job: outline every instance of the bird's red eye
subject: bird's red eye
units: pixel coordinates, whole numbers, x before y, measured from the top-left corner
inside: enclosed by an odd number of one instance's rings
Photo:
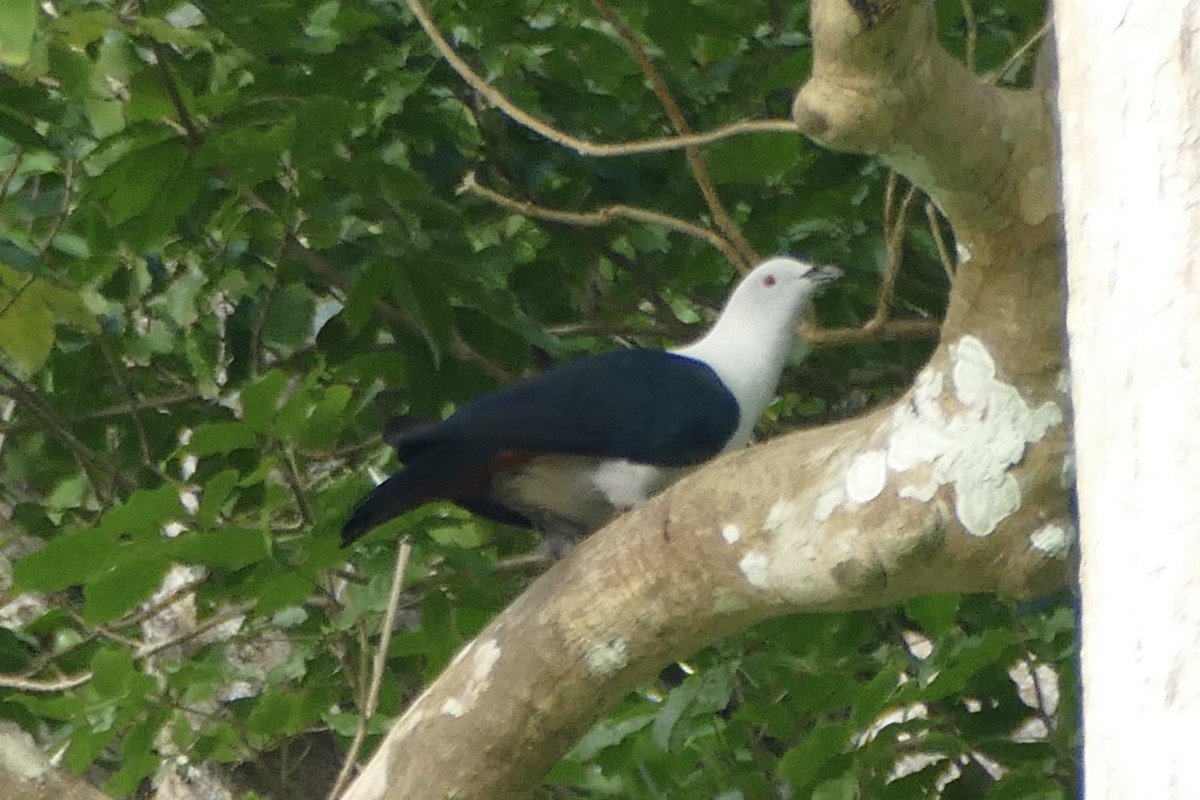
[[[773,287],[777,283],[776,278],[773,274],[768,274],[762,279],[762,283],[764,287],[769,288]]]

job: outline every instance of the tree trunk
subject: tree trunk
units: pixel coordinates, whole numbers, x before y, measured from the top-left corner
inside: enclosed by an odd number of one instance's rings
[[[1200,798],[1200,761],[1196,757],[1196,726],[1200,716],[1200,206],[1200,3],[1193,1],[1104,4],[1070,0],[1056,8],[1070,306],[1068,314],[1081,523],[1085,782],[1088,799],[1140,797]]]
[[[1030,596],[1062,583],[1074,525],[1061,481],[1068,440],[1062,379],[1060,225],[1054,135],[1045,92],[997,89],[979,79],[939,48],[930,4],[905,0],[886,18],[866,24],[845,0],[813,0],[814,68],[792,109],[799,131],[837,149],[877,154],[925,190],[953,224],[961,256],[940,346],[914,387],[898,403],[851,422],[786,436],[718,460],[584,542],[490,624],[404,713],[345,798],[501,798],[525,794],[602,712],[667,661],[771,615],[880,606],[923,594],[973,590]]]

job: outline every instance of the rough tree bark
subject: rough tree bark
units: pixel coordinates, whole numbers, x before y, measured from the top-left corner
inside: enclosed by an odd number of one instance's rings
[[[608,706],[668,661],[771,615],[880,606],[922,594],[963,591],[1034,595],[1062,582],[1074,526],[1062,480],[1068,444],[1061,333],[1060,225],[1054,133],[1045,92],[1001,90],[983,82],[939,48],[930,4],[912,0],[868,30],[846,0],[813,0],[814,68],[792,109],[799,130],[833,148],[877,154],[928,192],[954,226],[961,259],[939,348],[912,388],[899,402],[854,421],[789,435],[718,460],[592,537],[538,580],[474,640],[400,718],[345,798],[496,798],[520,795],[531,787]]]
[[[106,796],[86,783],[83,779],[53,765],[33,740],[31,736],[14,723],[0,720],[0,798],[7,800],[107,800]]]
[[[1200,762],[1195,757],[1196,724],[1200,710],[1200,401],[1200,57],[1200,4],[1194,0],[1099,5],[1073,0],[1056,8],[1061,72],[1060,102],[1070,297],[1068,323],[1077,424],[1078,486],[1081,525],[1082,647],[1086,788],[1088,798],[1200,798]]]

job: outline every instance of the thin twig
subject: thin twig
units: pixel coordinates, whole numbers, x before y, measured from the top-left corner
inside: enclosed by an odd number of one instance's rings
[[[125,403],[108,407],[63,418],[64,423],[69,425],[85,421],[128,416],[144,410],[160,410],[169,406],[205,400],[204,396],[194,391],[191,391],[157,397],[148,397],[133,403]],[[16,432],[24,427],[19,424],[14,424],[6,428],[0,424],[0,432],[10,431]],[[5,394],[0,388],[0,395]]]
[[[106,339],[102,336],[98,338],[99,345],[115,381],[124,395],[131,408],[135,407],[138,399],[123,370],[119,366],[116,358]],[[147,435],[138,411],[132,410],[129,415],[134,427],[145,466],[161,477],[165,477],[154,463],[151,454]]]
[[[685,136],[694,133],[676,100],[636,34],[632,31],[604,0],[593,0],[593,5],[626,43],[633,57],[648,80],[660,104],[678,135]],[[752,264],[758,261],[758,255],[735,224],[717,193],[706,164],[697,145],[688,145],[683,149],[694,179],[718,228],[733,244],[740,258],[732,263],[745,273]]]
[[[411,542],[407,536],[399,541],[393,577],[378,646],[373,660],[371,681],[355,733],[341,769],[328,798],[332,800],[340,794],[356,765],[357,758],[371,721],[376,711],[389,649],[402,594],[404,580],[412,550]]]
[[[1057,729],[1057,723],[1049,706],[1049,701],[1038,672],[1038,663],[1031,658],[1026,660],[1032,685],[1036,696],[1037,711],[1048,732]]]
[[[708,243],[721,252],[734,264],[741,263],[741,257],[729,241],[714,231],[678,218],[646,209],[619,204],[608,205],[589,212],[572,212],[546,208],[530,202],[515,199],[480,185],[472,171],[464,177],[458,188],[458,193],[470,193],[481,197],[503,208],[531,217],[564,224],[588,227],[599,227],[610,224],[617,219],[627,219],[648,224],[660,225]]]
[[[1008,71],[1038,43],[1049,34],[1052,26],[1050,22],[1046,22],[1021,45],[1017,48],[1013,52],[1000,68],[992,72],[986,79],[986,83],[993,84],[999,82]]]
[[[0,317],[5,316],[10,310],[20,299],[23,295],[33,284],[35,280],[35,275],[27,275],[16,289],[13,290],[7,301],[0,308]]]
[[[801,335],[807,343],[814,348],[839,346],[869,342],[910,340],[915,339],[935,339],[940,331],[941,321],[933,319],[890,319],[868,328],[869,323],[859,327],[850,327],[826,329],[815,329],[801,325]]]
[[[54,239],[58,234],[70,212],[71,194],[73,183],[75,164],[74,160],[67,160],[63,176],[64,186],[62,200],[56,213],[50,230],[46,236],[38,253],[38,261],[42,260],[52,245]]]
[[[941,225],[936,208],[931,200],[926,200],[924,205],[929,228],[939,255],[939,259],[950,283],[953,284],[956,274],[957,264],[955,258],[950,252],[941,230]]]
[[[867,323],[867,327],[885,322],[889,317],[894,296],[894,290],[903,257],[903,240],[906,232],[909,212],[917,193],[917,187],[911,184],[893,218],[893,228],[885,230],[886,256],[885,271],[878,290],[876,311],[872,321]]]
[[[122,491],[131,492],[136,488],[136,484],[115,465],[107,463],[70,432],[59,418],[55,411],[41,402],[35,391],[4,365],[0,363],[0,375],[10,383],[10,390],[17,400],[35,416],[72,452],[87,476],[98,497],[107,502],[108,492],[95,477],[92,473],[92,469],[98,469],[113,479]]]
[[[547,327],[546,332],[558,337],[579,336],[605,336],[621,338],[639,336],[659,338],[676,338],[686,333],[689,329],[684,325],[672,326],[657,324],[642,325],[594,321],[564,324]]]
[[[190,580],[180,585],[161,598],[139,609],[134,613],[110,623],[105,626],[110,629],[126,628],[138,624],[155,615],[184,598],[184,596],[192,593],[206,581],[203,577],[198,579]]]
[[[695,145],[703,145],[744,134],[768,132],[797,133],[794,121],[783,119],[749,120],[736,122],[705,133],[665,138],[640,140],[611,144],[599,144],[567,134],[537,119],[521,109],[491,86],[458,55],[436,28],[420,0],[406,0],[407,5],[435,47],[452,68],[465,82],[516,123],[549,140],[583,155],[601,157],[672,151]]]
[[[153,41],[152,46],[167,95],[176,111],[180,123],[185,133],[185,138],[189,146],[196,147],[201,144],[201,137],[198,129],[183,99],[166,59],[166,51],[158,42]]]
[[[285,478],[294,495],[303,520],[306,527],[311,526],[315,518],[312,508],[306,496],[295,460],[295,455],[291,446],[283,449],[283,458],[285,466]]]
[[[158,653],[194,639],[214,628],[224,624],[234,619],[247,615],[255,606],[255,601],[248,601],[230,607],[198,623],[194,628],[164,640],[148,645],[143,645],[134,652],[133,657],[138,660],[146,659]]]
[[[0,675],[0,688],[37,693],[50,693],[67,691],[85,684],[91,680],[93,676],[91,670],[73,676],[52,680],[39,680],[10,675]]]
[[[975,67],[978,31],[977,20],[970,0],[960,0],[966,28],[965,64],[971,72],[975,72]]]
[[[212,629],[233,619],[248,613],[254,606],[254,602],[246,602],[230,608],[199,623],[195,628],[151,645],[144,645],[134,650],[133,657],[137,660],[143,660],[165,650],[195,638]],[[0,688],[7,688],[31,692],[46,693],[66,691],[88,683],[94,675],[90,670],[70,677],[53,680],[41,680],[11,675],[0,675]]]
[[[371,685],[369,691],[365,711],[368,718],[372,717],[377,709],[378,699],[386,666],[387,654],[394,630],[396,615],[402,593],[404,581],[412,551],[411,541],[406,535],[399,543],[393,579],[390,589],[388,604],[384,619],[379,644],[373,664]]]

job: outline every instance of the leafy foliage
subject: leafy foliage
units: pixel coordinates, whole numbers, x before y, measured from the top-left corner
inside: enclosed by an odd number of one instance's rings
[[[456,189],[470,170],[481,185],[544,209],[584,213],[620,203],[719,229],[681,152],[586,158],[519,127],[456,76],[403,5],[355,0],[292,3],[4,1],[0,14],[0,513],[7,593],[0,636],[0,710],[63,751],[68,768],[97,768],[113,795],[136,794],[168,756],[235,764],[318,735],[346,748],[366,697],[365,663],[385,605],[396,535],[402,527],[415,543],[409,592],[368,741],[527,580],[503,561],[530,548],[531,537],[433,506],[373,533],[352,556],[338,550],[337,528],[373,470],[391,463],[376,434],[393,414],[435,416],[499,383],[572,355],[631,343],[658,347],[690,336],[723,298],[735,269],[710,243],[665,226],[617,217],[601,227],[556,222]],[[766,797],[783,790],[827,798],[932,796],[948,765],[988,764],[986,797],[1065,797],[1072,783],[1071,618],[1062,602],[1025,614],[988,599],[931,597],[898,612],[776,620],[696,656],[695,674],[633,696],[588,735],[547,779],[554,795]],[[464,58],[516,105],[559,130],[601,142],[660,138],[673,125],[619,33],[585,3],[437,3],[430,12]],[[789,134],[765,133],[723,140],[704,149],[710,183],[749,245],[762,254],[791,251],[848,268],[844,287],[818,304],[826,326],[855,326],[869,318],[889,253],[881,220],[889,176],[876,162],[823,151]],[[623,3],[615,12],[645,45],[693,129],[708,130],[739,119],[786,117],[792,93],[811,65],[805,6],[692,0],[684,13],[666,3]],[[847,415],[894,393],[920,365],[932,341],[863,341],[818,353],[787,375],[763,433]],[[993,3],[971,28],[952,2],[938,5],[948,44],[994,70],[1040,21],[1041,3]],[[913,223],[904,244],[896,314],[936,320],[947,284],[933,231]],[[1053,666],[1063,683],[1058,711],[1024,703],[1008,671],[1022,662]],[[1049,731],[1034,742],[1014,743],[1012,729],[1040,712]],[[936,751],[943,760],[895,779],[905,754]],[[259,791],[295,797],[281,768]],[[918,659],[905,631],[933,645]],[[1026,58],[1005,69],[1004,78],[1024,78]],[[879,723],[897,707],[922,712]]]

